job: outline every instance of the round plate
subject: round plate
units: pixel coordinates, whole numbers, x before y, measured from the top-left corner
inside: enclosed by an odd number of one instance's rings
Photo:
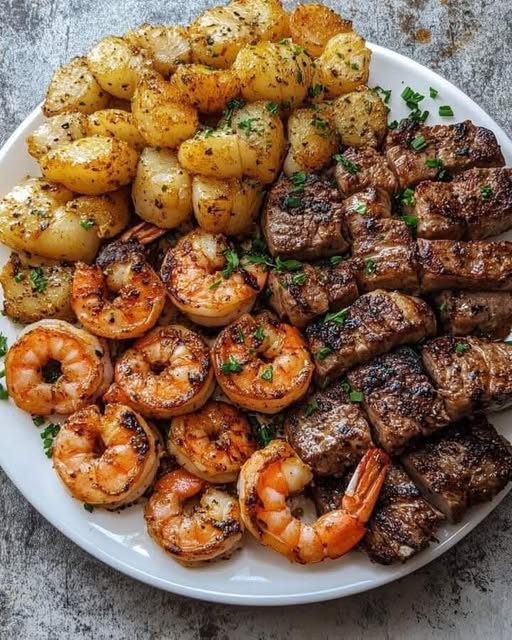
[[[164,553],[147,535],[141,505],[130,507],[120,513],[102,511],[86,512],[82,504],[68,495],[43,452],[39,429],[34,426],[29,416],[19,410],[10,402],[0,402],[1,420],[4,432],[0,449],[0,463],[11,480],[39,512],[65,535],[101,561],[137,579],[169,591],[205,600],[250,605],[279,605],[305,603],[326,600],[365,591],[397,579],[419,568],[445,552],[483,520],[505,495],[505,490],[492,502],[471,510],[461,525],[441,527],[437,542],[405,564],[385,567],[370,563],[365,554],[353,552],[340,559],[310,566],[293,565],[277,554],[259,545],[248,534],[243,548],[230,559],[195,569],[184,568]],[[407,113],[400,95],[406,84],[427,96],[420,106],[436,115],[440,104],[452,105],[456,117],[439,119],[433,114],[428,123],[448,123],[468,119],[493,130],[497,136],[509,165],[512,159],[512,143],[490,117],[463,93],[438,75],[405,57],[375,45],[370,45],[374,53],[370,85],[394,90],[389,105],[392,119],[405,117]],[[0,153],[0,196],[4,194],[27,174],[38,174],[37,164],[27,155],[24,142],[26,136],[43,120],[38,108],[18,128]],[[500,432],[512,441],[512,410],[493,416],[492,420]],[[0,316],[0,331],[7,335],[11,344],[17,329],[6,319]],[[440,92],[438,98],[432,101],[428,96],[431,85]],[[3,246],[1,257],[5,259],[8,253]]]

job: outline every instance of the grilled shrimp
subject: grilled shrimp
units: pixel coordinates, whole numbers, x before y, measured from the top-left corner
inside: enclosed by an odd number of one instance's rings
[[[337,558],[350,551],[362,539],[366,532],[365,525],[373,510],[386,475],[389,464],[389,457],[378,449],[369,449],[357,467],[347,488],[339,508],[323,515],[311,525],[294,517],[286,501],[290,496],[299,494],[312,479],[310,468],[301,461],[289,444],[284,441],[274,440],[264,449],[258,451],[242,466],[238,486],[242,519],[246,527],[257,540],[293,561],[304,564],[319,562],[327,558]]]
[[[244,258],[239,258],[224,236],[207,232],[201,229],[196,229],[180,239],[175,247],[170,249],[164,259],[161,269],[161,275],[170,296],[175,305],[195,323],[206,326],[223,326],[233,321],[243,313],[250,311],[258,294],[266,285],[267,275],[264,265],[249,264]]]
[[[174,418],[171,423],[168,442],[168,450],[185,469],[205,480],[215,483],[225,483],[235,481],[242,465],[256,449],[248,420],[238,409],[227,403],[210,401],[198,412]]]
[[[39,415],[62,414],[70,414],[92,402],[104,393],[112,379],[112,367],[108,348],[106,343],[82,329],[76,327],[65,321],[54,319],[48,319],[29,325],[18,337],[7,353],[5,364],[6,383],[10,395],[18,407],[30,413]]]
[[[230,554],[240,543],[243,531],[239,505],[237,499],[211,485],[183,469],[179,469],[166,474],[159,479],[145,508],[145,517],[149,533],[154,540],[178,561],[186,565],[192,565]]]
[[[115,508],[134,501],[141,496],[152,483],[157,472],[162,449],[157,434],[142,417],[126,406],[118,404],[106,405],[103,416],[97,406],[92,405],[78,411],[69,417],[60,430],[53,446],[53,466],[71,494],[76,498],[90,505],[111,508]]]
[[[114,372],[114,383],[103,398],[108,402],[119,402],[127,404],[145,416],[164,419],[194,411],[200,408],[212,393],[214,386],[214,375],[208,346],[196,332],[179,325],[156,328],[138,340],[116,362]]]
[[[212,352],[213,363],[217,380],[223,391],[229,399],[243,408],[264,413],[275,413],[301,398],[307,391],[314,369],[311,358],[301,334],[296,328],[281,322],[268,312],[264,312],[254,317],[246,313],[234,323],[222,330],[216,339]]]
[[[127,242],[117,241],[106,246],[99,255],[94,266],[80,262],[76,264],[72,283],[72,307],[78,319],[82,325],[96,335],[111,339],[127,339],[139,337],[155,326],[164,307],[166,299],[165,287],[158,276],[146,260],[142,245],[132,240]]]

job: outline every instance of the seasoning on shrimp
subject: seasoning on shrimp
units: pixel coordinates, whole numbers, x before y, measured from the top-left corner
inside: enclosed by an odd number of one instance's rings
[[[217,380],[223,391],[230,400],[243,408],[264,413],[276,413],[292,403],[302,398],[307,391],[313,372],[313,364],[305,343],[299,331],[290,325],[281,322],[269,312],[263,312],[256,316],[246,314],[220,332],[212,349],[212,356]],[[244,341],[240,340],[239,335],[244,335]]]

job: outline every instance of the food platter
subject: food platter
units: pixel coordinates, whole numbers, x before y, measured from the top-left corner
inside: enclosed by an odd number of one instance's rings
[[[51,461],[44,455],[39,432],[28,415],[17,409],[12,402],[3,402],[0,408],[5,435],[0,453],[0,463],[5,472],[30,503],[51,523],[82,548],[115,569],[153,586],[186,596],[217,602],[252,605],[281,605],[307,603],[342,597],[371,589],[402,577],[437,558],[465,536],[493,510],[505,495],[506,490],[491,502],[471,510],[460,525],[444,525],[438,533],[438,541],[405,564],[386,567],[372,564],[363,553],[353,552],[341,559],[310,566],[293,565],[248,537],[243,548],[228,561],[222,561],[195,569],[185,568],[170,559],[149,537],[144,527],[140,504],[117,513],[96,510],[92,513],[85,511],[81,503],[70,497],[51,468]],[[441,119],[432,115],[428,124],[457,122],[467,118],[494,131],[502,148],[507,164],[512,164],[512,143],[491,117],[462,92],[433,72],[405,57],[376,45],[369,45],[373,52],[369,86],[378,85],[392,90],[391,119],[405,117],[407,113],[400,98],[401,91],[408,84],[427,96],[431,86],[436,88],[444,104],[452,105],[454,117]],[[38,175],[38,166],[26,153],[24,139],[43,119],[38,107],[19,127],[0,152],[0,195],[4,194],[27,174]],[[512,440],[512,410],[493,416],[491,420],[501,434]],[[11,344],[18,330],[3,316],[0,320],[0,330]],[[2,262],[7,256],[7,249],[1,247]]]

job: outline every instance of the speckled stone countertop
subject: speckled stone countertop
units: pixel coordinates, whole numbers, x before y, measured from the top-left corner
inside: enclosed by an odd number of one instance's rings
[[[124,640],[154,638],[214,640],[260,640],[290,638],[294,640],[374,638],[407,639],[471,638],[508,639],[512,637],[512,494],[507,498],[488,519],[455,548],[425,568],[393,584],[360,595],[323,604],[275,609],[239,608],[192,601],[142,585],[96,561],[50,526],[24,499],[0,471],[0,638],[25,640],[65,638],[109,638]],[[348,0],[328,3],[355,22],[355,27],[370,40],[398,51],[434,69],[465,91],[512,135],[512,63],[512,2],[508,0]],[[141,22],[188,22],[207,5],[219,3],[191,0],[0,0],[0,145],[42,98],[53,69],[73,56],[85,52],[94,41],[106,33],[120,33]],[[2,437],[9,437],[5,423]]]

